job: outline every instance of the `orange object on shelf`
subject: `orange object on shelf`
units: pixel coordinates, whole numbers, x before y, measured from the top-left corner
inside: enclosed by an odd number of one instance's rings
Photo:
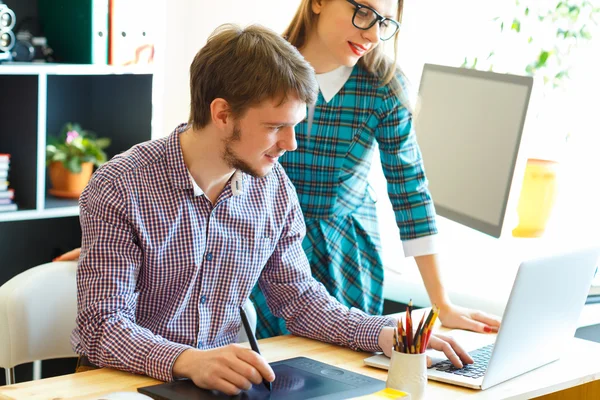
[[[77,174],[71,172],[58,161],[50,163],[49,170],[49,176],[53,187],[49,191],[49,193],[57,197],[68,198],[79,198],[82,192],[85,188],[92,175],[94,165],[90,162],[86,162],[82,163],[82,171]]]
[[[557,190],[557,176],[558,163],[555,161],[536,159],[528,159],[525,170],[525,174],[519,199],[517,210],[519,221],[517,227],[513,229],[512,234],[515,237],[540,237],[544,233],[555,202]]]

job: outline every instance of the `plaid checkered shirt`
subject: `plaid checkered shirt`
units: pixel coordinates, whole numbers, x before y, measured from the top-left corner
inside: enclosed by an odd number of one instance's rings
[[[258,281],[273,314],[284,319],[291,333],[366,351],[380,351],[378,337],[381,327],[395,323],[391,318],[368,316],[362,311],[341,306],[312,276],[302,245],[305,232],[305,223],[294,188],[279,164],[265,178],[255,178],[237,171],[213,205],[204,195],[194,195],[194,187],[183,159],[178,135],[188,127],[183,123],[168,137],[136,145],[97,170],[80,199],[80,217],[83,237],[82,250],[77,272],[78,306],[77,324],[71,338],[75,352],[86,355],[94,364],[146,375],[165,381],[173,380],[172,366],[179,355],[188,348],[211,349],[235,342],[240,326],[239,310]]]

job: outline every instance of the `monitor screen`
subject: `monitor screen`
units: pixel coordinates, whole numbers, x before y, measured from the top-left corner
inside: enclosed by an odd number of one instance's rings
[[[533,83],[533,78],[529,77],[426,64],[421,79],[418,104],[415,114],[415,126],[417,138],[422,152],[426,173],[437,213],[444,217],[495,237],[500,237],[526,115]]]

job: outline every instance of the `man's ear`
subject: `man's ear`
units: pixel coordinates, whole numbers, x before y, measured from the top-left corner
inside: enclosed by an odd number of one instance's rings
[[[321,13],[322,5],[323,0],[311,0],[311,6],[313,13],[317,14],[317,15]]]
[[[226,129],[232,122],[232,116],[230,107],[228,102],[221,98],[217,98],[212,101],[210,106],[211,116],[212,123],[216,126],[221,129]]]

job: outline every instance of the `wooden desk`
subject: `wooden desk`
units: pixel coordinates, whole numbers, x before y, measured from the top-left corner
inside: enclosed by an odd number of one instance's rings
[[[427,399],[495,399],[528,399],[553,393],[545,398],[549,400],[568,399],[600,399],[600,365],[597,360],[600,359],[600,344],[574,338],[568,347],[573,350],[560,360],[499,385],[484,391],[477,391],[446,384],[429,381]],[[151,378],[108,369],[97,370],[0,387],[0,399],[98,399],[109,393],[123,391],[135,391],[139,387],[160,383]],[[301,355],[380,379],[385,380],[387,375],[386,371],[364,366],[363,360],[368,354],[308,339],[291,336],[281,336],[260,341],[261,352],[271,362]]]

